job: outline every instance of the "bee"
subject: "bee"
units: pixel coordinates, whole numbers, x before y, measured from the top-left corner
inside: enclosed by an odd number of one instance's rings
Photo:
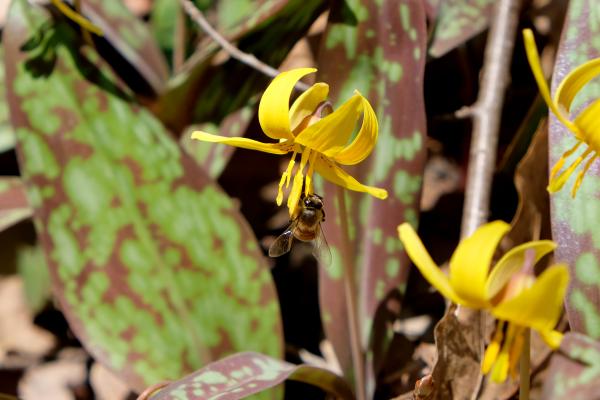
[[[277,237],[269,249],[269,257],[278,257],[289,252],[291,249],[294,238],[300,241],[313,243],[313,255],[320,261],[325,264],[329,264],[331,260],[331,254],[329,249],[321,227],[321,222],[325,222],[325,213],[323,207],[323,200],[321,196],[314,194],[310,194],[307,196],[303,196],[299,202],[299,210],[283,234]]]

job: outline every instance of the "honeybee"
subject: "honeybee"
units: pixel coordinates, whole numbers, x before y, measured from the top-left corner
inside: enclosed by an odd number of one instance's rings
[[[292,221],[283,234],[276,238],[269,249],[269,257],[277,257],[290,252],[294,238],[300,241],[313,243],[313,255],[321,262],[325,264],[329,264],[331,260],[331,254],[321,228],[321,222],[325,221],[325,213],[323,209],[323,200],[321,196],[314,194],[310,194],[301,198],[299,202],[299,210],[296,216]]]

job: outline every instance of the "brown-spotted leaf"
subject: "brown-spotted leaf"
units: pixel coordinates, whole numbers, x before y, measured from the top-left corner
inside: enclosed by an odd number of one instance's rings
[[[495,0],[442,0],[438,5],[434,31],[429,48],[429,54],[434,57],[440,57],[451,50],[467,41],[488,27]]]
[[[19,222],[29,218],[33,215],[33,211],[27,199],[23,182],[19,177],[0,177],[0,232]]]
[[[161,93],[166,85],[169,75],[167,64],[154,37],[145,23],[138,18],[125,6],[121,0],[82,0],[82,13],[103,31],[104,37],[150,86],[155,94]],[[122,77],[127,80],[131,78],[130,76]]]
[[[570,190],[575,181],[578,169],[562,190],[551,195],[551,216],[553,237],[558,246],[555,252],[557,260],[570,265],[571,279],[566,301],[567,314],[572,330],[582,332],[595,339],[600,339],[600,223],[600,203],[598,199],[600,192],[600,162],[594,161],[574,199],[570,196]],[[600,14],[597,2],[590,0],[572,0],[569,5],[553,75],[553,88],[556,88],[569,72],[584,62],[593,58],[600,57],[600,43],[597,39],[600,34]],[[549,155],[550,165],[554,165],[563,153],[572,147],[576,142],[575,138],[554,116],[550,114],[549,137]],[[577,115],[590,100],[600,98],[600,81],[596,79],[584,87],[574,100],[571,117]]]
[[[277,357],[281,355],[281,330],[278,304],[268,268],[255,238],[233,202],[171,139],[163,126],[145,109],[131,102],[132,95],[118,82],[112,71],[89,46],[82,46],[78,32],[63,22],[53,22],[46,10],[23,0],[14,0],[4,35],[8,61],[6,65],[11,121],[17,133],[17,150],[30,204],[34,207],[37,230],[45,251],[55,294],[73,330],[93,355],[116,372],[135,389],[139,390],[154,382],[177,378],[235,351],[254,350]],[[38,34],[53,36],[41,39],[42,47],[22,50],[23,42]]]
[[[221,360],[214,362],[182,379],[172,383],[150,398],[154,400],[194,400],[209,399],[232,400],[244,398],[276,386],[287,379],[299,381],[318,386],[336,398],[352,400],[354,396],[347,383],[340,377],[325,369],[304,365],[295,365],[254,352],[246,352],[233,355]]]
[[[13,149],[15,144],[15,136],[9,121],[8,108],[5,93],[5,72],[3,68],[0,68],[0,153]],[[4,61],[4,51],[3,46],[0,45],[0,60]]]
[[[390,324],[400,311],[400,299],[405,288],[409,264],[397,235],[397,225],[406,221],[416,225],[425,153],[425,117],[423,97],[423,78],[425,58],[425,12],[421,1],[373,1],[347,2],[357,21],[356,25],[343,24],[332,12],[318,60],[319,79],[330,84],[332,98],[338,105],[349,98],[356,89],[369,99],[377,115],[379,123],[379,139],[372,154],[358,166],[346,169],[359,181],[387,189],[389,193],[388,200],[379,200],[363,193],[347,192],[348,206],[350,217],[348,221],[359,291],[359,311],[363,343],[374,343],[373,347],[369,346],[367,356],[376,372],[386,352],[386,339],[392,335]],[[333,255],[333,264],[320,270],[320,298],[326,334],[333,344],[344,373],[352,377],[348,325],[345,307],[340,250],[341,236],[335,201],[335,188],[327,184],[323,193],[329,215],[324,227]]]
[[[541,398],[545,400],[560,400],[564,399],[575,400],[600,400],[600,343],[584,335],[574,332],[569,332],[564,337],[559,350],[551,359],[548,372],[545,378]]]

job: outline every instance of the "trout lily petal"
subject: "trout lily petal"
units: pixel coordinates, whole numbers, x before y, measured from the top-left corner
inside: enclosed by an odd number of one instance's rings
[[[398,227],[399,236],[410,258],[427,280],[445,297],[453,302],[470,308],[487,310],[500,321],[491,344],[487,348],[481,370],[486,374],[490,371],[492,380],[500,382],[505,380],[509,372],[514,372],[522,347],[526,328],[531,328],[537,331],[551,348],[556,349],[559,345],[563,335],[553,330],[559,319],[562,311],[562,304],[569,278],[567,266],[562,264],[554,265],[548,268],[536,279],[533,275],[533,266],[544,256],[554,250],[555,245],[552,241],[544,240],[528,242],[514,248],[502,256],[490,273],[490,266],[497,246],[502,238],[509,231],[509,225],[501,221],[494,221],[480,227],[469,237],[461,241],[451,258],[448,276],[434,263],[415,231],[409,224],[405,223]]]
[[[313,192],[312,177],[315,172],[335,184],[350,190],[368,193],[383,200],[387,197],[387,190],[362,184],[337,165],[352,165],[361,162],[372,152],[378,136],[378,125],[376,116],[367,99],[357,92],[334,112],[327,100],[328,84],[318,82],[297,98],[290,108],[289,101],[296,82],[306,75],[315,72],[315,68],[299,68],[279,74],[266,89],[260,101],[258,115],[261,128],[267,136],[280,142],[265,143],[250,139],[225,137],[198,131],[192,132],[192,138],[203,141],[227,144],[232,146],[276,154],[293,153],[290,161],[280,180],[276,203],[282,205],[284,185],[287,190],[291,181],[292,186],[288,196],[287,205],[291,216],[295,215],[297,205],[304,189],[305,196]],[[362,117],[361,126],[356,136],[352,138],[356,125]],[[299,154],[301,163],[293,171]]]
[[[573,100],[577,94],[587,83],[600,74],[600,58],[590,60],[571,71],[560,84],[555,93],[554,99],[551,98],[549,89],[543,74],[535,41],[531,30],[527,29],[523,31],[528,60],[542,96],[550,109],[556,116],[573,134],[576,139],[576,144],[570,149],[565,152],[551,170],[548,191],[553,193],[561,189],[580,164],[585,161],[584,165],[578,174],[571,191],[571,196],[574,198],[586,173],[597,158],[600,150],[600,110],[600,99],[595,100],[576,116],[574,120],[569,120],[569,114]],[[583,151],[559,174],[565,165],[567,159],[575,154],[583,143]]]

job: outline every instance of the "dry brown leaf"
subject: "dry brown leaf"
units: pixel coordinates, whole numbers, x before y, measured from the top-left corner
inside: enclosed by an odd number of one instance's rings
[[[432,209],[436,204],[438,200],[442,195],[456,191],[460,187],[462,179],[461,172],[457,165],[451,162],[447,159],[438,155],[433,155],[427,162],[424,172],[422,193],[420,207],[421,211],[427,211]]]

